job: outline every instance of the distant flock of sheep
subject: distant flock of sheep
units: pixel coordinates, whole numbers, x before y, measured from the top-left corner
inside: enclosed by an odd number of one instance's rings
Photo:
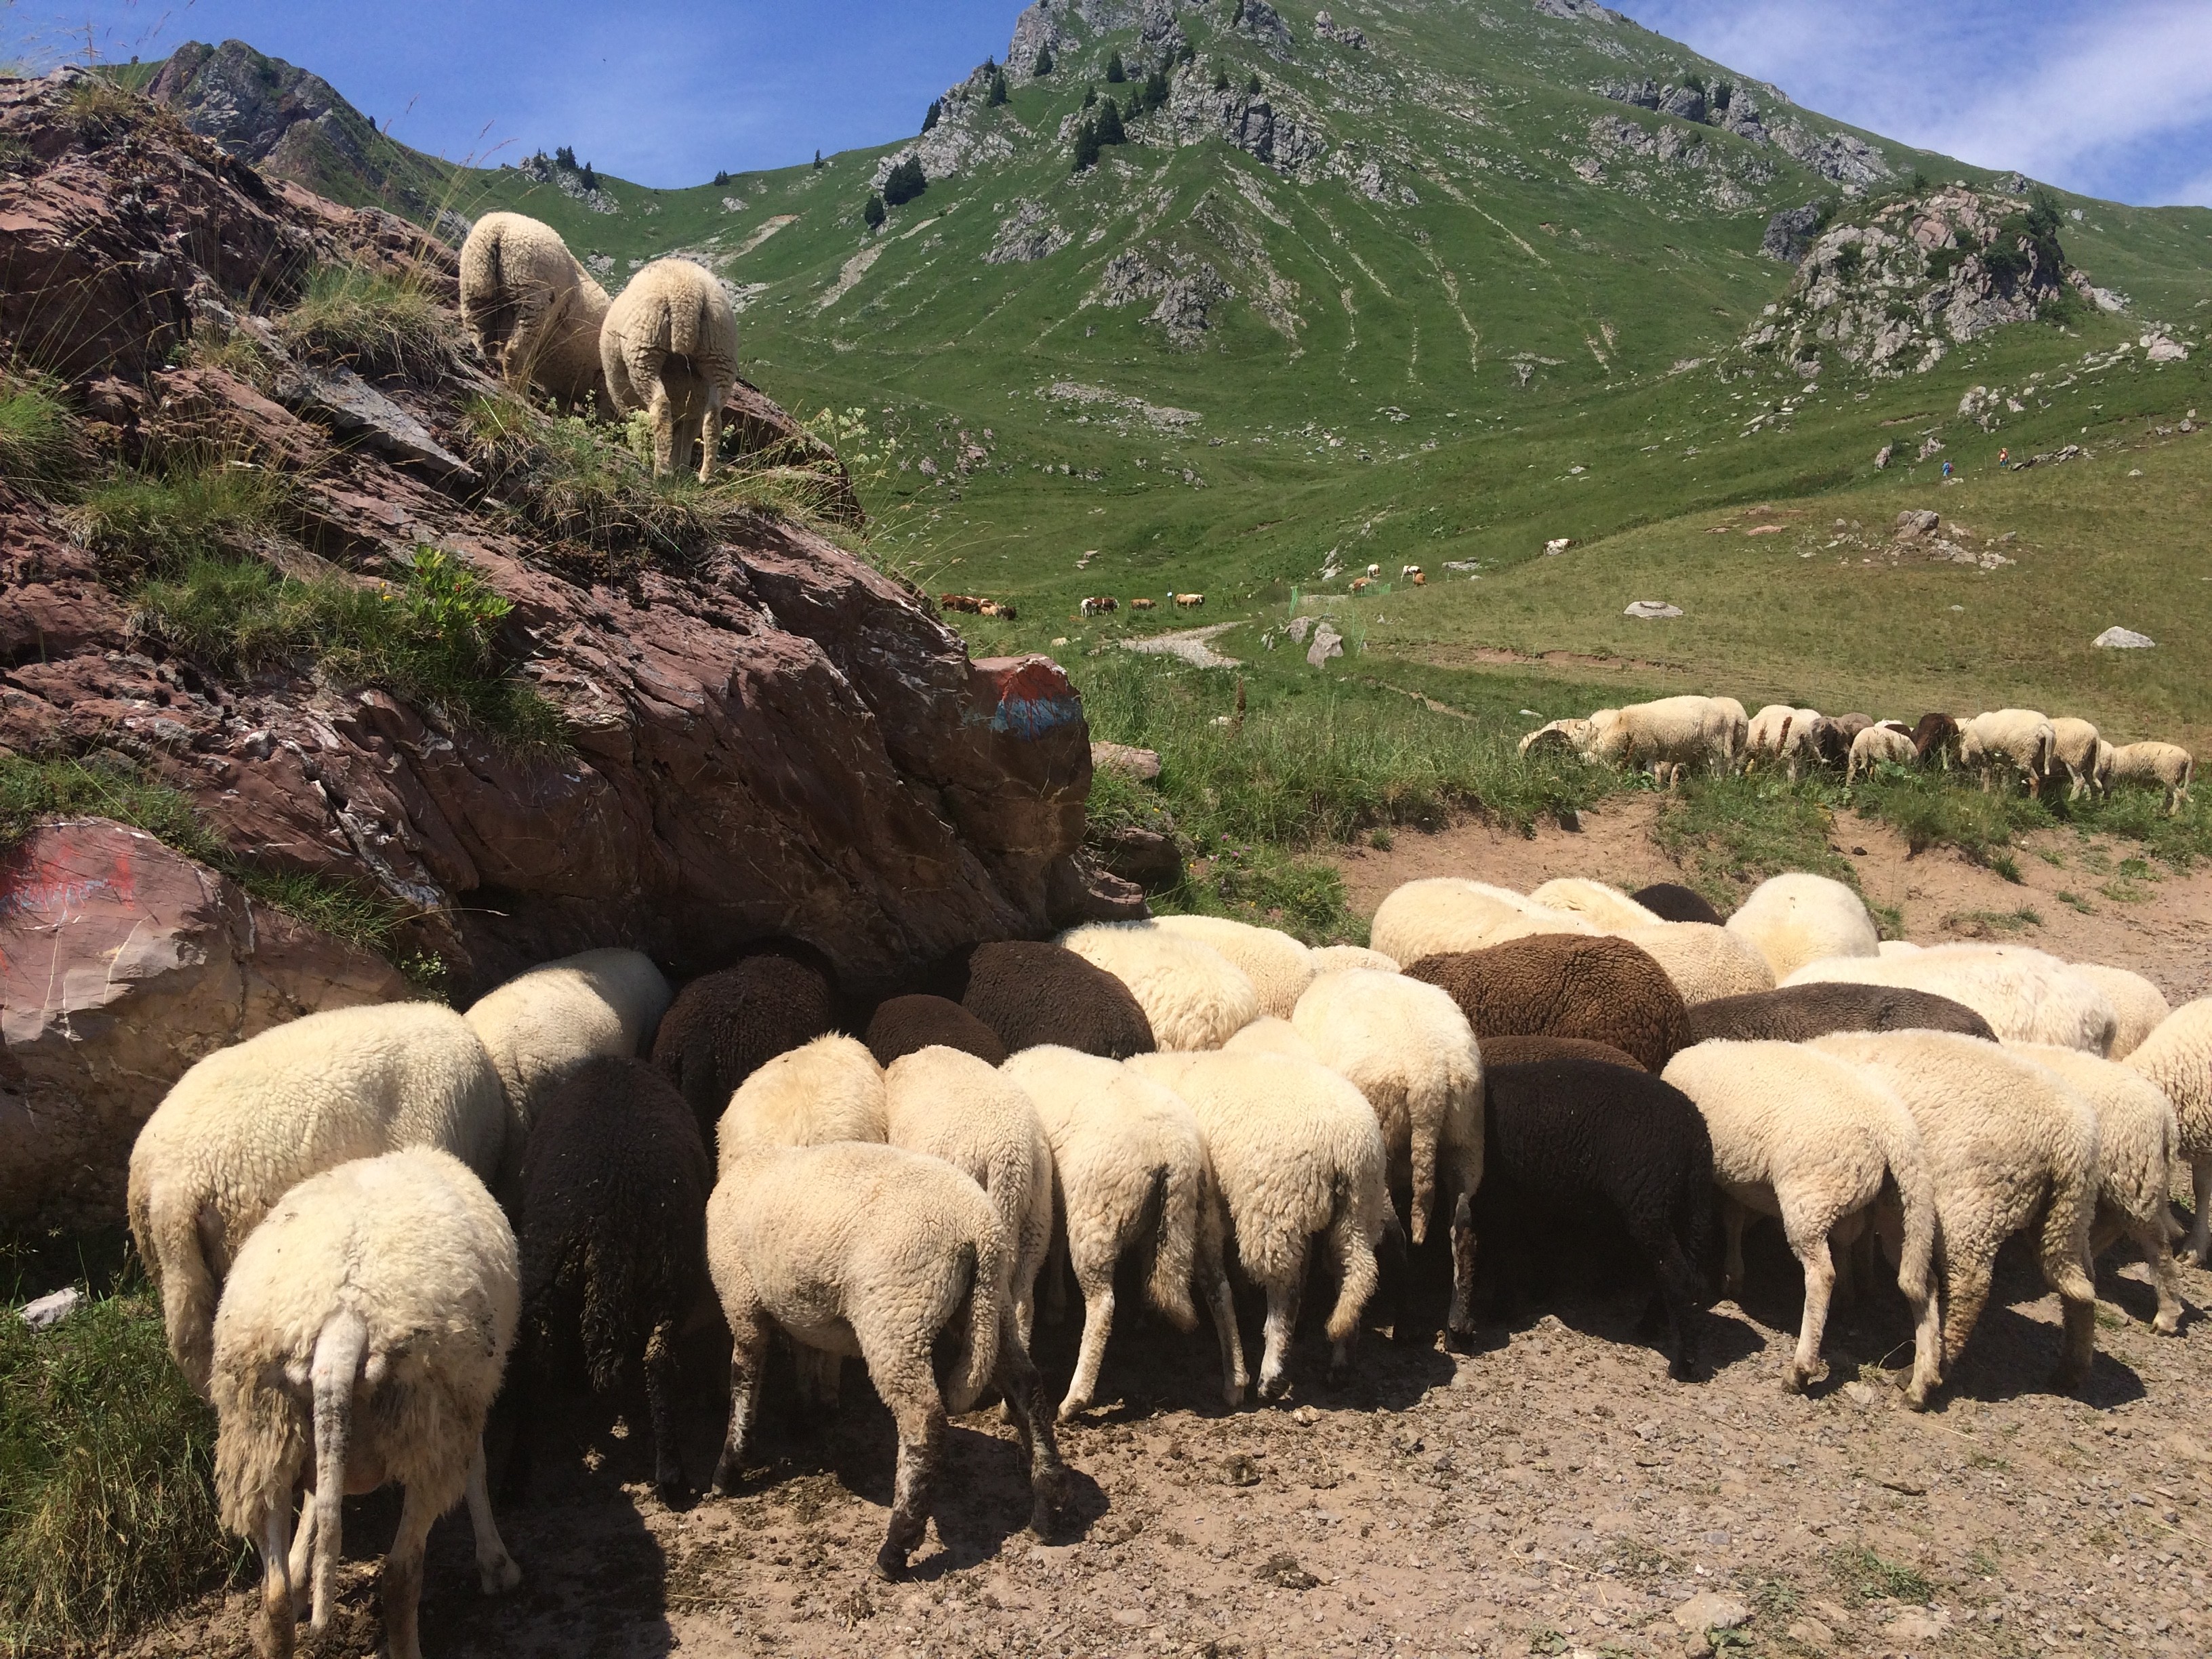
[[[694,469],[703,483],[716,471],[724,406],[738,375],[736,312],[720,283],[702,266],[681,258],[662,258],[644,265],[612,301],[551,227],[525,216],[499,210],[478,220],[465,240],[459,257],[459,302],[463,319],[487,362],[510,386],[532,386],[571,405],[590,404],[621,416],[644,410],[651,423],[654,477]]]
[[[1917,1331],[1905,1398],[1923,1407],[1954,1364],[1985,1303],[1999,1245],[2025,1230],[2064,1310],[2060,1384],[2081,1381],[2094,1353],[2095,1253],[2125,1237],[2151,1266],[2159,1332],[2180,1329],[2172,1184],[2191,1165],[2197,1202],[2189,1259],[2212,1246],[2212,997],[2173,1010],[2146,979],[2014,945],[1882,944],[1862,901],[1832,880],[1790,874],[1765,882],[1726,921],[1689,890],[1555,879],[1528,895],[1456,878],[1411,882],[1379,907],[1368,947],[1310,948],[1282,933],[1211,917],[1085,926],[1048,942],[985,944],[931,967],[915,992],[855,1010],[802,948],[767,948],[680,991],[638,951],[600,949],[526,971],[461,1012],[421,1002],[317,1013],[207,1056],[181,1078],[143,1129],[130,1160],[128,1220],[160,1289],[170,1350],[219,1416],[216,1480],[222,1522],[262,1552],[261,1650],[289,1653],[300,1610],[328,1620],[343,1495],[398,1481],[404,1500],[383,1585],[391,1653],[414,1659],[424,1539],[433,1517],[466,1498],[487,1592],[520,1582],[490,1510],[482,1432],[504,1374],[517,1428],[508,1494],[528,1469],[535,1389],[565,1368],[601,1389],[641,1379],[662,1494],[684,1491],[671,1395],[678,1335],[721,1316],[732,1337],[730,1408],[715,1486],[738,1483],[777,1338],[791,1348],[803,1403],[834,1410],[844,1358],[860,1357],[897,1425],[896,1494],[877,1568],[895,1577],[922,1539],[952,1414],[996,1394],[1023,1443],[1038,1533],[1052,1528],[1070,1488],[1053,1428],[1091,1405],[1114,1322],[1116,1263],[1141,1263],[1147,1301],[1182,1331],[1211,1321],[1225,1403],[1283,1395],[1310,1256],[1326,1267],[1332,1377],[1346,1373],[1370,1299],[1402,1305],[1405,1254],[1441,1231],[1451,1272],[1448,1337],[1464,1340],[1509,1289],[1531,1237],[1565,1225],[1625,1237],[1653,1277],[1678,1379],[1693,1376],[1716,1257],[1723,1295],[1741,1285],[1745,1226],[1777,1217],[1805,1279],[1802,1326],[1783,1380],[1794,1391],[1814,1378],[1832,1294],[1887,1261]],[[1071,1271],[1084,1305],[1078,1358],[1055,1408],[1030,1352],[1037,1294],[1057,1319]],[[1231,1287],[1239,1279],[1265,1299],[1257,1377],[1249,1371]]]
[[[2193,780],[2193,760],[2187,750],[2160,741],[2113,746],[2087,720],[2008,708],[1960,719],[1941,713],[1926,713],[1914,726],[1854,713],[1832,718],[1810,709],[1770,704],[1752,716],[1733,698],[1686,695],[1595,712],[1589,718],[1553,720],[1520,740],[1522,756],[1551,749],[1632,770],[1648,768],[1669,787],[1690,768],[1704,767],[1715,777],[1764,765],[1783,769],[1793,781],[1808,767],[1843,766],[1847,783],[1881,763],[1976,767],[1986,791],[1998,775],[2018,771],[2032,795],[2063,775],[2069,802],[2085,793],[2103,796],[2115,781],[2140,781],[2163,789],[2166,812],[2178,813]]]

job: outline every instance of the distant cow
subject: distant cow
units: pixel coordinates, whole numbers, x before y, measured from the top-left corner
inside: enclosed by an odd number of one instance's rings
[[[943,609],[963,613],[980,615],[984,613],[985,601],[977,597],[954,593],[940,594],[939,603]]]
[[[1381,571],[1380,564],[1370,563],[1367,569],[1366,575],[1370,579],[1379,577]]]
[[[1201,607],[1205,601],[1204,593],[1176,593],[1173,601],[1179,608],[1192,609]]]
[[[1349,591],[1355,595],[1364,592],[1371,584],[1373,578],[1366,576],[1354,578],[1350,586]]]
[[[1418,586],[1425,585],[1425,575],[1417,570],[1412,577],[1412,584]]]
[[[1111,595],[1085,598],[1079,604],[1082,615],[1090,616],[1111,612],[1118,610],[1118,600]]]
[[[1017,620],[1018,611],[1013,605],[985,600],[981,602],[979,614],[984,617],[1010,621]]]
[[[1151,611],[1157,608],[1157,602],[1148,598],[1133,598],[1129,607],[1133,611]]]
[[[1410,564],[1401,567],[1401,579],[1408,577],[1418,578],[1422,574],[1422,568],[1418,565]]]

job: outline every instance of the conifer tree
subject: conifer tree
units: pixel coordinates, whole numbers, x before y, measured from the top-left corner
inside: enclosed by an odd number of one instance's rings
[[[882,197],[878,194],[872,192],[867,198],[863,213],[864,221],[871,231],[880,228],[886,218],[887,213]]]
[[[918,156],[909,155],[907,160],[892,168],[884,179],[882,194],[887,207],[897,207],[920,196],[926,190],[927,181]]]
[[[1087,85],[1082,108],[1087,112],[1095,107],[1098,100],[1095,85]]]
[[[921,129],[921,132],[926,133],[933,130],[939,122],[942,112],[942,100],[933,100],[929,106]]]
[[[1042,77],[1051,74],[1054,67],[1054,61],[1048,44],[1042,47],[1033,67],[1033,77]]]
[[[1127,80],[1127,72],[1122,59],[1117,49],[1110,57],[1104,77],[1110,83],[1121,83]]]
[[[994,107],[1005,106],[1008,101],[1009,94],[1007,84],[1003,71],[994,70],[990,82],[987,100],[987,106]]]
[[[821,170],[826,166],[821,151],[817,147],[812,164],[814,170]]]
[[[1102,101],[1096,121],[1097,143],[1102,146],[1126,143],[1126,137],[1120,112],[1114,100],[1109,97]]]
[[[1075,134],[1072,171],[1079,173],[1095,166],[1099,158],[1100,144],[1095,123],[1087,119],[1080,124]]]
[[[1231,83],[1224,70],[1218,70],[1213,84],[1213,90],[1217,92],[1227,92],[1230,88]]]
[[[1245,89],[1249,95],[1258,96],[1261,94],[1262,88],[1260,76],[1255,70],[1249,76]]]

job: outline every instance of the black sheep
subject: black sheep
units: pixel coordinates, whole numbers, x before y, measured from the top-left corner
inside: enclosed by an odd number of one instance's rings
[[[964,965],[964,981],[954,994],[963,1007],[995,1031],[1010,1053],[1047,1043],[1115,1060],[1154,1051],[1157,1045],[1145,1011],[1122,981],[1066,948],[1049,943],[1006,941],[976,946]]]
[[[887,1068],[896,1059],[929,1046],[942,1046],[966,1051],[996,1067],[1008,1058],[1008,1048],[990,1027],[957,1003],[933,994],[910,994],[890,999],[880,1005],[868,1024],[864,1041],[879,1066]]]
[[[1689,1008],[1693,1040],[1807,1042],[1835,1032],[1928,1030],[1954,1032],[1994,1042],[1996,1036],[1981,1014],[1951,999],[1920,990],[1848,982],[1816,982],[1719,999]]]
[[[1633,900],[1663,920],[1672,921],[1692,921],[1721,926],[1725,919],[1710,902],[1690,887],[1673,883],[1659,883],[1641,889],[1632,896]]]
[[[781,951],[751,956],[728,968],[692,981],[682,989],[660,1022],[652,1051],[653,1064],[690,1103],[705,1139],[711,1147],[716,1127],[735,1090],[761,1065],[837,1028],[836,995],[824,969]]]
[[[1711,1298],[1701,1268],[1711,1246],[1713,1207],[1711,1145],[1704,1119],[1688,1097],[1649,1073],[1599,1060],[1571,1058],[1495,1066],[1486,1071],[1485,1175],[1474,1204],[1478,1249],[1526,1246],[1531,1228],[1547,1231],[1565,1225],[1581,1233],[1589,1221],[1616,1218],[1654,1269],[1674,1348],[1671,1374],[1687,1381],[1696,1370],[1700,1320]]]
[[[672,1417],[673,1346],[679,1326],[706,1293],[705,1211],[714,1174],[691,1107],[650,1065],[630,1058],[590,1058],[556,1085],[535,1113],[520,1176],[517,1235],[520,1257],[521,1309],[515,1352],[506,1374],[518,1431],[506,1484],[512,1495],[526,1484],[534,1428],[530,1397],[549,1371],[566,1370],[580,1351],[581,1370],[595,1392],[610,1390],[640,1361],[654,1441],[656,1484],[665,1502],[675,1503],[685,1489]]]

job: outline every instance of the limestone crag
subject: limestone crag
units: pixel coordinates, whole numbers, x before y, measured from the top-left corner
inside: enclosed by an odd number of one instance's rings
[[[1607,98],[1694,124],[1719,129],[1754,145],[1777,147],[1816,173],[1856,191],[1889,178],[1893,172],[1887,158],[1865,139],[1843,131],[1817,131],[1792,118],[1768,124],[1749,89],[1722,82],[1708,88],[1702,77],[1686,77],[1679,83],[1663,84],[1648,76],[1640,81],[1617,81],[1597,88]]]

